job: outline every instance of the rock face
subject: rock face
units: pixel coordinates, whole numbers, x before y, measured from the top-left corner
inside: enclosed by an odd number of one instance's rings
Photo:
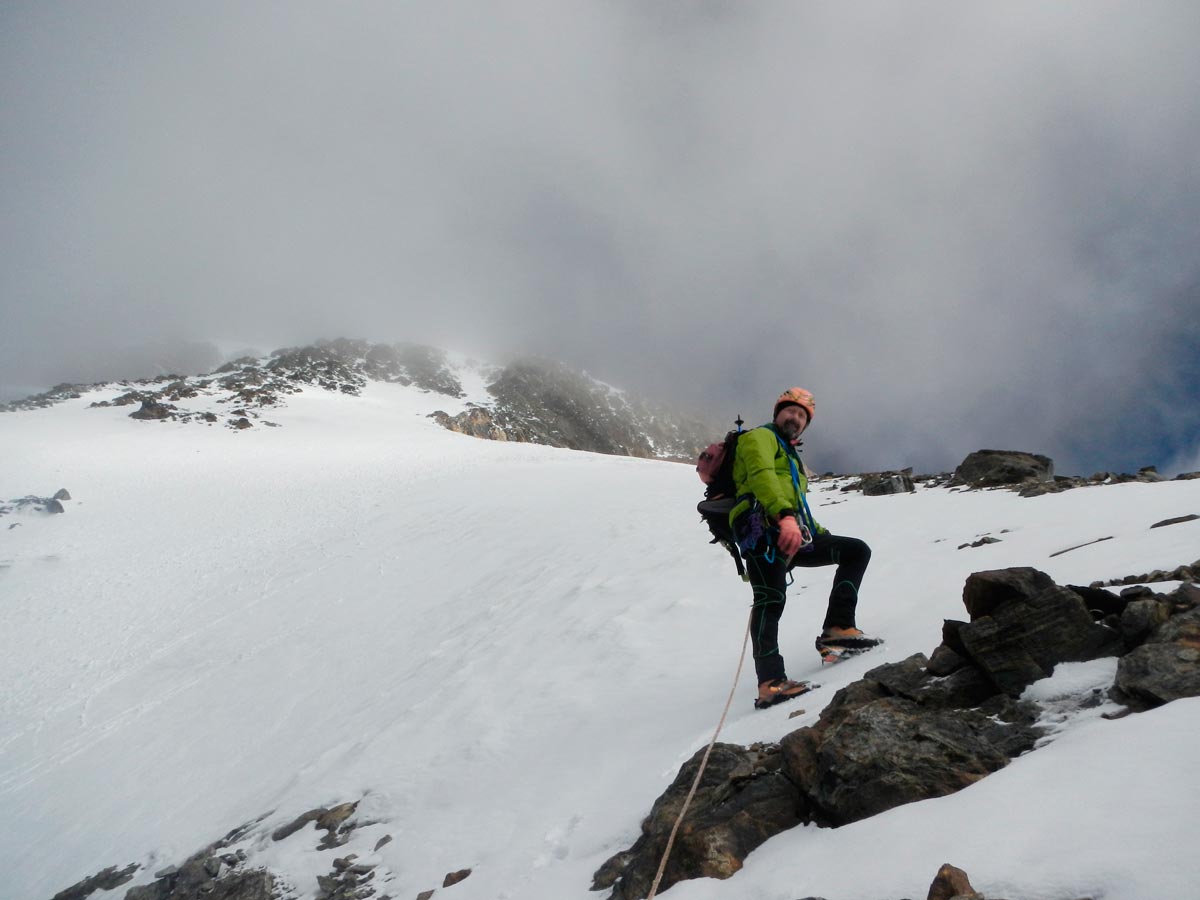
[[[660,892],[678,881],[698,877],[727,878],[739,869],[746,855],[774,834],[801,823],[799,790],[780,772],[782,758],[777,745],[755,745],[749,748],[719,743],[714,746],[687,818],[681,827],[660,885]],[[628,900],[648,895],[670,833],[692,784],[703,755],[703,748],[684,764],[672,784],[655,803],[642,825],[642,835],[630,849],[611,858],[594,875],[592,890],[614,888],[609,897]]]
[[[31,495],[7,501],[0,501],[0,516],[17,512],[28,513],[62,514],[66,511],[63,502],[71,500],[71,494],[65,489],[60,489],[52,498]]]
[[[964,602],[972,621],[957,632],[968,657],[999,690],[1015,698],[1030,684],[1051,674],[1058,662],[1079,662],[1119,654],[1124,648],[1120,634],[1109,627],[1095,622],[1082,598],[1071,590],[1058,586],[1044,573],[1033,569],[1020,568],[972,574],[964,587]]]
[[[968,455],[955,471],[951,484],[963,484],[975,487],[992,487],[1051,481],[1054,477],[1052,460],[1046,456],[1016,451],[979,450]]]
[[[1122,658],[1118,666],[1116,687],[1130,702],[1140,707],[1154,707],[1180,698],[1200,696],[1200,609],[1194,609],[1161,622],[1149,634],[1144,643]],[[1165,611],[1157,602],[1152,616],[1159,620]]]
[[[861,483],[862,492],[866,496],[879,496],[902,493],[910,493],[915,491],[911,469],[898,472],[890,472],[876,473],[864,476]]]
[[[480,438],[534,443],[611,454],[692,461],[721,429],[655,406],[554,362],[526,358],[501,367],[464,362],[452,364],[448,354],[436,348],[411,343],[381,344],[358,340],[340,339],[274,351],[269,358],[242,357],[207,375],[183,376],[175,374],[133,382],[84,386],[60,385],[49,393],[15,403],[0,404],[0,412],[39,408],[81,397],[80,391],[113,387],[113,398],[92,403],[91,407],[138,406],[130,415],[136,420],[211,425],[219,421],[215,412],[200,405],[220,404],[229,407],[224,426],[237,432],[272,421],[259,420],[271,410],[286,405],[288,397],[309,386],[357,397],[370,382],[396,383],[459,401],[466,396],[460,376],[485,379],[489,395],[473,399],[466,411],[452,415],[440,410],[431,416],[446,428]]]
[[[115,866],[109,867],[56,894],[51,900],[84,900],[94,892],[98,890],[113,890],[131,880],[134,876],[139,867],[135,862],[120,870]]]
[[[649,405],[555,362],[528,359],[508,364],[487,387],[495,399],[488,429],[500,429],[509,439],[589,451],[646,458],[657,457],[694,461],[701,448],[711,441],[715,430]]]
[[[862,679],[837,692],[814,725],[791,732],[776,746],[717,745],[665,869],[663,886],[694,877],[728,877],[741,867],[745,854],[777,832],[805,822],[837,828],[909,802],[948,795],[973,784],[1036,746],[1038,705],[1016,699],[1028,684],[1051,673],[1057,663],[1123,654],[1112,695],[1138,710],[1200,693],[1200,588],[1188,584],[1165,596],[1139,591],[1119,596],[1099,588],[1065,588],[1034,568],[1018,568],[976,573],[968,579],[962,596],[971,621],[945,621],[940,644],[927,659],[923,653],[870,670]],[[703,753],[696,753],[654,805],[634,846],[613,856],[595,873],[593,889],[613,888],[609,897],[630,900],[646,896]],[[943,869],[929,896],[974,897],[964,873]]]
[[[813,821],[830,826],[844,825],[910,802],[952,794],[1006,765],[1013,756],[1032,748],[1038,734],[1032,726],[1033,712],[1001,701],[987,711],[957,708],[951,695],[942,694],[927,704],[921,695],[929,686],[916,687],[912,697],[891,695],[885,684],[888,673],[875,670],[864,678],[870,684],[855,697],[846,696],[815,726],[793,732],[782,739],[786,775],[801,788]],[[922,655],[896,665],[923,670],[926,658]],[[970,690],[963,697],[974,699]]]

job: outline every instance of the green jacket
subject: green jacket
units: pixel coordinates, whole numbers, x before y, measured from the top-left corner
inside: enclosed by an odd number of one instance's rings
[[[791,510],[801,517],[802,498],[807,492],[807,480],[799,454],[794,447],[781,442],[773,425],[765,425],[745,432],[738,440],[733,472],[736,496],[740,499],[729,514],[730,525],[751,506],[753,499],[757,499],[766,513],[774,520],[783,510]],[[813,521],[812,525],[817,532],[822,533],[826,530]],[[791,462],[795,465],[799,494],[794,480]]]

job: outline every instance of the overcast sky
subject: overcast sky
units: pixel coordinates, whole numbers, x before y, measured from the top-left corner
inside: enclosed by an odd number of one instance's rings
[[[818,397],[807,453],[814,468],[949,468],[982,446],[1049,453],[1062,471],[1200,468],[1200,4],[1180,2],[973,3],[637,2],[185,2],[21,3],[0,4],[0,390],[10,398],[66,380],[98,380],[175,341],[215,341],[267,350],[329,336],[423,341],[482,355],[537,352],[712,419],[765,420],[777,393],[797,383]]]

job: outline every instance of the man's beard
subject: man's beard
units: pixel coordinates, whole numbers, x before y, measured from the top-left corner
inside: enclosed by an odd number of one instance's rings
[[[800,426],[792,422],[789,422],[782,425],[778,426],[780,431],[784,437],[790,441],[794,441],[799,438],[803,430]]]

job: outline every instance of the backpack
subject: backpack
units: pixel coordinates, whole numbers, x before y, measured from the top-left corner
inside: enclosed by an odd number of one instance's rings
[[[746,432],[742,429],[743,421],[739,416],[735,422],[737,428],[728,432],[722,441],[711,444],[700,454],[696,468],[699,477],[706,484],[705,499],[697,505],[697,509],[712,536],[710,543],[722,545],[733,558],[739,575],[744,580],[748,580],[737,544],[737,540],[729,524],[728,515],[737,502],[733,477],[733,468],[738,439]]]

